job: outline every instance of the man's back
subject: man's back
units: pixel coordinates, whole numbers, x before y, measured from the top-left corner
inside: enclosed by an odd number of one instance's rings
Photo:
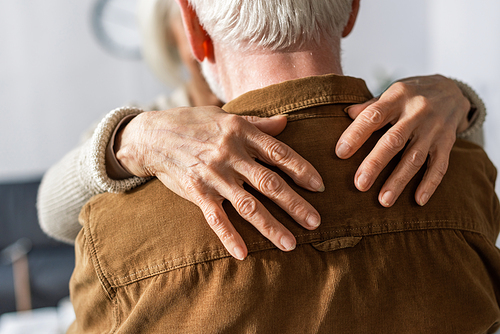
[[[258,193],[249,189],[297,238],[297,249],[284,254],[241,218],[229,204],[225,203],[225,211],[248,246],[249,256],[244,262],[233,259],[207,225],[200,210],[194,205],[172,193],[155,180],[127,194],[103,194],[91,200],[81,213],[82,230],[76,242],[77,262],[71,288],[77,319],[69,332],[88,331],[218,333],[303,333],[307,332],[374,333],[465,333],[486,332],[500,321],[500,252],[494,244],[500,228],[500,208],[494,190],[496,171],[480,147],[458,140],[451,154],[449,171],[429,203],[423,208],[414,203],[413,194],[424,171],[418,174],[393,207],[389,209],[379,206],[377,198],[381,183],[377,183],[366,194],[357,191],[351,181],[358,166],[383,132],[373,136],[353,158],[346,160],[336,158],[334,144],[351,121],[343,110],[347,105],[368,100],[371,96],[361,80],[337,76],[325,76],[294,80],[243,95],[223,107],[229,112],[248,115],[269,116],[285,113],[289,114],[289,124],[279,138],[312,163],[322,176],[326,187],[325,193],[310,193],[298,187],[293,188],[318,210],[322,218],[322,225],[315,231],[304,230],[276,205]],[[394,169],[397,159],[383,173]]]

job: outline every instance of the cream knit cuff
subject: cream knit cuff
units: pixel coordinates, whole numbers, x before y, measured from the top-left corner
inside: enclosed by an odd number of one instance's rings
[[[114,171],[114,180],[121,180],[134,177],[134,175],[130,173],[126,170],[123,167],[118,161],[115,154],[114,147],[116,136],[119,130],[131,121],[137,114],[133,114],[124,117],[116,126],[107,145],[105,157],[106,169],[109,173],[110,170]]]
[[[105,161],[106,149],[116,127],[124,117],[131,115],[143,113],[142,109],[134,107],[123,107],[114,110],[107,114],[105,118],[101,121],[94,132],[89,145],[82,150],[79,162],[80,173],[78,173],[82,179],[82,184],[86,185],[92,192],[97,193],[107,192],[118,193],[127,191],[136,187],[146,182],[149,178],[133,177],[121,180],[116,180],[112,179],[107,175]]]
[[[451,78],[457,85],[460,89],[464,95],[476,109],[477,114],[472,122],[466,130],[458,134],[457,137],[464,139],[473,138],[477,136],[482,131],[482,127],[486,117],[486,108],[484,103],[475,91],[468,85],[463,82],[456,79]]]

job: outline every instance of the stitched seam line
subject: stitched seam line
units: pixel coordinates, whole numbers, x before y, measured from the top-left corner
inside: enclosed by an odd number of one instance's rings
[[[278,107],[279,108],[271,107],[268,109],[261,109],[259,113],[260,116],[266,116],[278,114],[288,113],[300,110],[317,106],[335,103],[335,104],[346,103],[350,103],[365,102],[367,98],[363,97],[354,95],[348,95],[341,98],[336,97],[317,97],[294,103]]]
[[[218,249],[216,250],[194,253],[189,256],[185,256],[177,258],[146,268],[140,270],[125,276],[117,278],[112,280],[113,282],[123,280],[133,276],[136,276],[143,272],[159,267],[164,266],[169,263],[179,260],[192,258],[197,255],[201,255],[209,253],[223,252],[227,254],[221,256],[217,256],[217,258],[230,257],[229,253],[223,249]],[[365,236],[392,233],[415,230],[438,229],[446,229],[455,228],[472,232],[477,232],[466,228],[458,228],[452,224],[447,226],[431,227],[415,227],[410,229],[404,228],[387,231],[380,231],[365,233],[362,234]],[[324,235],[346,231],[354,231],[363,229],[363,227],[357,227],[359,228],[341,229],[324,232],[313,233],[296,235],[296,238],[305,237]],[[192,259],[191,261],[165,268],[159,271],[149,274],[148,276],[154,275],[162,272],[163,271],[169,271],[181,267],[205,261],[213,260],[213,258],[209,259],[198,260]],[[247,246],[263,244],[272,244],[267,240],[256,242],[248,243]],[[403,223],[396,223],[377,225],[378,226],[386,226],[404,224],[414,224],[415,222],[407,222]],[[433,221],[425,222],[423,223],[438,222],[451,222],[453,221]],[[273,245],[272,248],[276,248]]]
[[[113,301],[113,316],[114,320],[115,320],[112,328],[110,332],[112,334],[117,332],[119,328],[120,321],[120,317],[118,304],[118,300],[115,298]]]
[[[332,113],[331,114],[327,113],[306,113],[302,114],[288,114],[287,118],[289,122],[307,119],[318,118],[348,118],[348,115],[340,115]]]
[[[98,257],[97,252],[92,234],[90,227],[84,227],[84,232],[87,239],[89,241],[91,257],[93,263],[97,274],[100,281],[104,288],[109,299],[112,301],[116,294],[112,286],[106,277],[107,276],[103,270]],[[89,207],[89,225],[92,220],[91,216],[93,211]]]
[[[115,283],[111,287],[117,287],[127,285],[136,281],[143,279],[165,272],[171,271],[181,267],[231,256],[225,249],[221,248],[213,250],[191,254],[193,255],[179,257],[135,272],[118,278],[110,279],[110,282]],[[363,232],[363,236],[377,235],[391,233],[396,233],[406,231],[426,230],[447,229],[454,229],[467,231],[483,235],[474,229],[458,225],[456,221],[448,220],[435,220],[433,221],[423,221],[379,224],[374,227],[386,227],[396,225],[411,225],[409,224],[419,225],[433,223],[448,223],[450,224],[432,227],[426,226],[418,226],[395,229],[384,231]],[[316,236],[333,234],[341,232],[350,232],[373,228],[369,226],[367,227],[345,228],[321,232],[296,235],[296,238]],[[276,247],[269,241],[265,240],[257,242],[248,243],[247,246],[264,244],[268,244],[270,248],[265,248],[249,251],[254,252]],[[156,271],[143,276],[139,276],[140,274],[159,267],[164,267]],[[195,257],[212,252],[212,256],[208,258],[196,259]],[[177,261],[187,259],[189,260],[178,264],[167,266],[173,262]],[[308,240],[301,243],[315,242],[312,240]],[[112,276],[109,274],[103,273],[105,276]]]

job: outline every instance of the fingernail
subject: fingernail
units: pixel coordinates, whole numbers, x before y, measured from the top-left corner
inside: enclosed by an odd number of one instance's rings
[[[295,249],[296,245],[295,240],[291,237],[287,235],[283,235],[280,241],[282,246],[288,251]]]
[[[387,207],[392,205],[395,197],[393,192],[391,191],[386,191],[383,195],[381,199],[382,204]]]
[[[338,147],[337,152],[337,156],[340,158],[345,157],[349,154],[350,150],[350,145],[345,142],[342,142],[340,146]]]
[[[419,204],[420,206],[424,206],[428,201],[430,196],[429,195],[428,193],[425,193],[421,196]]]
[[[344,107],[344,111],[347,115],[348,113],[350,108],[352,108],[352,104],[351,106],[349,106],[345,108]]]
[[[363,190],[367,190],[370,184],[370,179],[368,174],[364,173],[361,173],[357,180],[358,189]]]
[[[325,187],[323,183],[319,177],[313,176],[310,181],[310,185],[312,189],[314,189],[319,192],[323,192],[325,189]]]
[[[235,256],[238,260],[244,260],[245,258],[245,254],[243,250],[240,246],[236,246],[233,248],[233,252]]]
[[[309,214],[307,218],[306,217],[306,222],[310,227],[315,228],[319,226],[321,222],[319,216],[315,214]]]

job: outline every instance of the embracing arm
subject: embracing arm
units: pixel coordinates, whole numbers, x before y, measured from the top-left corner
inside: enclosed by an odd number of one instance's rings
[[[291,216],[297,223],[308,229],[315,229],[320,223],[320,215],[313,207],[293,190],[278,174],[258,163],[256,159],[277,167],[290,176],[296,184],[311,191],[322,191],[324,187],[321,177],[314,167],[289,147],[273,137],[285,128],[287,120],[283,115],[269,118],[245,117],[229,114],[217,107],[196,107],[192,108],[177,108],[167,111],[145,112],[130,121],[117,136],[115,144],[116,156],[121,164],[130,174],[142,176],[155,176],[172,191],[197,205],[203,213],[207,222],[231,254],[241,260],[246,257],[247,251],[245,243],[228,218],[221,204],[226,198],[240,215],[283,251],[289,251],[295,248],[296,240],[292,233],[273,217],[262,204],[243,187],[244,182],[272,200]]]
[[[294,217],[300,224],[309,229],[318,224],[320,217],[312,206],[292,192],[286,183],[271,172],[252,160],[256,158],[279,167],[286,172],[300,185],[313,191],[322,190],[322,180],[313,167],[285,145],[265,134],[276,134],[284,128],[286,120],[249,119],[247,123],[232,115],[224,115],[220,109],[215,108],[207,114],[208,109],[192,108],[178,109],[178,116],[185,115],[183,123],[175,126],[195,131],[192,139],[199,135],[206,136],[206,132],[196,129],[197,124],[188,124],[196,117],[209,117],[204,121],[223,121],[234,129],[222,126],[237,136],[230,136],[236,150],[217,152],[230,157],[239,167],[217,163],[221,157],[205,154],[212,151],[200,147],[193,149],[200,141],[195,140],[190,144],[182,138],[185,132],[169,131],[174,137],[167,141],[161,134],[154,138],[141,137],[140,127],[151,125],[155,120],[154,113],[146,113],[128,126],[118,135],[117,151],[122,163],[128,171],[141,176],[158,176],[169,188],[200,206],[211,226],[231,253],[241,259],[246,252],[244,243],[227,219],[221,205],[224,198],[229,199],[239,211],[281,249],[285,250],[294,248],[293,236],[269,215],[263,206],[241,190],[242,182],[249,183],[275,201]],[[78,217],[81,208],[93,195],[104,192],[123,192],[145,182],[148,178],[134,177],[119,181],[113,180],[107,175],[105,163],[106,147],[114,130],[121,120],[128,115],[142,113],[138,108],[121,108],[112,112],[103,120],[91,139],[82,146],[69,153],[64,159],[49,170],[44,177],[39,193],[38,206],[40,224],[45,232],[57,239],[72,243],[80,228]],[[373,131],[392,121],[395,128],[409,134],[437,121],[438,126],[452,132],[452,142],[458,129],[465,130],[458,135],[470,140],[481,136],[485,111],[484,106],[472,89],[457,83],[470,103],[458,102],[463,106],[457,114],[453,106],[439,113],[443,101],[447,101],[446,96],[430,102],[424,95],[424,105],[431,108],[413,109],[408,120],[407,109],[412,109],[412,98],[417,97],[422,102],[422,89],[411,90],[411,83],[390,87],[389,92],[399,89],[399,94],[382,95],[379,100],[351,108],[348,113],[356,120],[339,141],[348,140],[352,148],[350,154],[341,157],[348,158]],[[370,155],[371,160],[389,161],[399,150],[389,146]],[[453,100],[461,94],[445,77],[420,77],[434,82],[434,87],[444,84],[447,90],[451,88]],[[158,142],[157,156],[145,157],[156,150],[142,150],[143,154],[136,154],[141,151],[137,145],[141,140],[146,143]],[[477,115],[470,124],[459,124],[465,118],[471,103],[477,107]],[[180,134],[178,147],[185,150],[175,150],[175,145],[164,145]],[[377,118],[370,117],[374,110],[380,112],[381,117],[389,119],[374,123]],[[221,168],[200,168],[200,157],[212,166],[221,166]],[[165,112],[157,112],[156,121],[168,121]],[[451,116],[456,122],[451,128],[442,122]],[[434,138],[413,136],[427,143]],[[317,223],[308,224],[307,220],[314,216]],[[445,158],[453,144],[445,146]],[[127,136],[122,136],[125,129],[131,134],[127,142]],[[170,164],[162,164],[164,158],[170,159]],[[400,183],[397,189],[403,189],[407,183]],[[139,131],[133,131],[134,125],[140,125]],[[313,174],[318,181],[311,183]],[[376,168],[372,168],[373,175],[377,175]],[[126,150],[120,154],[122,144]],[[252,210],[247,214],[245,206]],[[367,166],[366,160],[360,168]]]
[[[105,192],[123,192],[143,183],[148,179],[134,177],[123,180],[113,180],[106,174],[105,159],[105,149],[117,124],[127,115],[139,113],[143,111],[136,108],[120,108],[109,113],[100,123],[92,136],[81,145],[70,152],[60,161],[49,169],[45,174],[39,189],[37,203],[39,223],[43,231],[55,239],[68,243],[73,243],[81,227],[78,221],[80,211],[84,204],[94,195]]]
[[[474,90],[469,86],[463,82],[455,79],[452,79],[461,91],[464,96],[468,99],[471,105],[471,108],[467,117],[467,128],[457,134],[457,137],[466,140],[473,142],[482,147],[484,147],[484,137],[483,124],[485,120],[486,116],[486,108],[482,100]]]
[[[244,182],[249,183],[273,200],[305,227],[311,229],[319,225],[321,217],[312,206],[299,196],[275,173],[255,162],[255,158],[277,166],[286,172],[300,185],[312,191],[321,191],[323,185],[320,175],[311,165],[288,147],[272,137],[282,131],[286,124],[286,117],[266,119],[241,117],[227,114],[219,107],[202,107],[198,108],[178,108],[157,112],[144,112],[136,108],[122,108],[114,110],[103,119],[90,139],[80,147],[72,151],[46,173],[41,184],[37,203],[40,225],[49,236],[72,244],[81,227],[78,221],[79,212],[85,203],[94,195],[105,192],[121,192],[129,190],[147,181],[149,177],[156,176],[173,191],[197,204],[203,210],[208,222],[232,254],[241,259],[246,256],[246,246],[228,220],[222,208],[222,201],[227,197],[243,216],[252,223],[282,250],[292,250],[295,246],[295,237],[272,217],[264,207],[242,188]],[[139,114],[116,135],[117,156],[122,158],[120,162],[134,177],[121,180],[110,179],[108,145],[116,128],[125,117]],[[214,145],[213,138],[219,143]],[[219,144],[235,144],[228,146]]]
[[[354,121],[339,139],[336,150],[338,157],[345,159],[353,155],[372,133],[388,124],[393,125],[382,137],[357,170],[354,183],[361,192],[370,189],[378,175],[393,157],[403,150],[403,155],[395,170],[391,174],[380,190],[379,201],[386,208],[393,205],[410,180],[426,162],[427,170],[415,194],[415,199],[418,204],[425,205],[439,185],[447,170],[450,153],[457,136],[482,145],[482,126],[486,113],[484,104],[474,91],[464,83],[438,75],[402,79],[389,87],[382,95],[363,104],[351,106],[347,111]]]

